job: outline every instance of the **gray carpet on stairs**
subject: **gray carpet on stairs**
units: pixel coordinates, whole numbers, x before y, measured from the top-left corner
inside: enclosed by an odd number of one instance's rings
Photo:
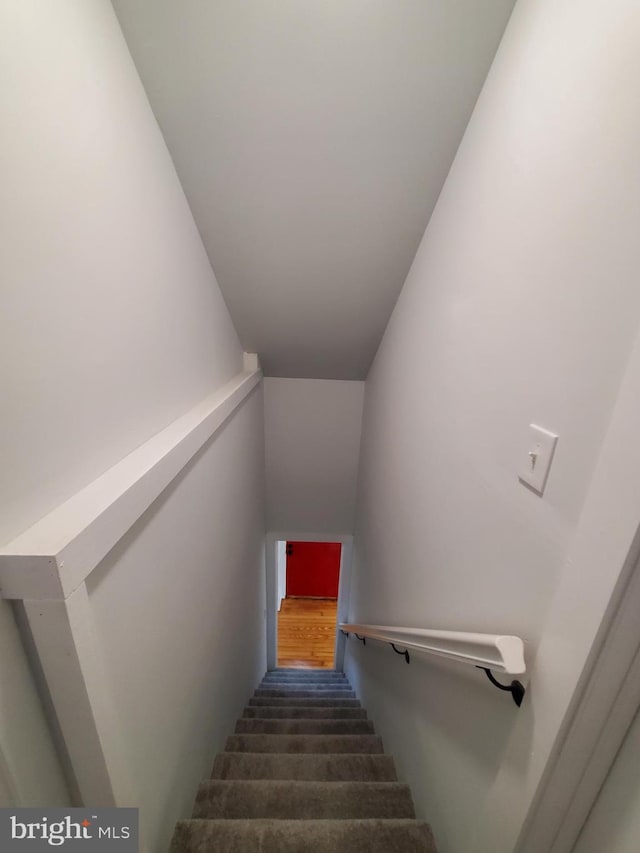
[[[435,853],[436,849],[428,824],[418,821],[406,820],[328,820],[310,821],[288,820],[192,820],[178,823],[174,837],[172,853],[263,853]]]
[[[329,707],[333,708],[342,707],[360,707],[360,702],[355,698],[335,698],[331,699],[312,697],[297,697],[295,703],[295,707]],[[258,697],[254,696],[249,699],[249,706],[290,707],[292,706],[291,698],[281,697]]]
[[[265,733],[274,734],[373,734],[374,730],[372,722],[368,720],[338,719],[251,719],[241,718],[237,721],[235,732],[242,733],[261,734]]]
[[[381,737],[375,735],[313,734],[302,735],[288,734],[240,734],[230,736],[226,743],[226,751],[253,752],[318,753],[340,753],[344,752],[353,753],[383,753]]]
[[[296,684],[295,686],[278,686],[260,687],[255,690],[255,697],[292,698],[355,698],[355,693],[346,687],[326,689],[326,685],[321,684],[317,685],[313,684],[301,685]]]
[[[397,782],[359,782],[353,781],[333,782],[274,780],[209,780],[202,783],[198,792],[193,813],[194,818],[229,819],[266,818],[289,819],[294,815],[296,819],[318,819],[415,818],[410,792],[407,786]]]
[[[397,781],[395,766],[392,757],[384,754],[354,754],[348,753],[334,754],[230,753],[225,752],[216,756],[211,777],[217,779],[234,779],[332,781]]]
[[[345,679],[315,678],[304,679],[304,685],[324,685],[327,687],[349,687],[349,682]],[[300,684],[299,680],[288,677],[282,677],[274,678],[264,677],[260,685],[264,687],[272,685],[277,687],[282,686],[288,687]]]
[[[250,718],[275,719],[281,718],[290,719],[366,719],[366,709],[354,707],[314,707],[284,706],[280,707],[264,706],[247,706],[243,712],[243,718]]]
[[[269,671],[237,721],[235,733],[228,738],[225,751],[216,757],[210,779],[202,782],[198,791],[192,819],[177,823],[170,853],[346,853],[437,853],[429,825],[415,819],[410,789],[398,781],[392,757],[383,754],[382,743],[343,674],[328,670],[288,670]]]
[[[311,672],[304,677],[304,682],[333,680],[331,681],[347,681],[345,674],[334,671],[325,671]],[[263,680],[283,680],[300,681],[300,676],[294,672],[274,671],[270,671],[265,674]]]
[[[303,679],[284,674],[280,674],[266,673],[262,680],[263,683],[273,681],[278,683],[295,684],[300,684],[329,683],[341,685],[348,685],[349,681],[343,673],[335,674],[327,674],[311,675]]]

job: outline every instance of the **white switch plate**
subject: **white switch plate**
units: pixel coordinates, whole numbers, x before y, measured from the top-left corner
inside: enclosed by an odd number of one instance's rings
[[[530,424],[528,444],[522,467],[519,473],[519,479],[539,495],[543,495],[558,438],[556,434],[534,424]]]

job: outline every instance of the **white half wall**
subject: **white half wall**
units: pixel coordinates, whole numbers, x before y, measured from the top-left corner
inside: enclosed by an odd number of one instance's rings
[[[130,784],[145,828],[144,850],[167,850],[176,819],[190,816],[199,782],[209,775],[215,754],[222,750],[239,714],[266,668],[266,629],[265,614],[263,400],[260,387],[251,394],[221,431],[200,451],[90,576],[87,588],[97,647],[103,660],[109,692],[117,718],[120,747],[126,758]]]
[[[359,622],[523,635],[530,662],[544,633],[545,617],[564,570],[639,326],[640,206],[637,177],[640,119],[631,80],[640,76],[640,16],[635,2],[519,1],[367,380],[363,430],[350,619]],[[348,643],[347,670],[413,793],[419,815],[432,821],[440,853],[469,853],[486,797],[498,773],[518,710],[505,695],[491,688],[482,673],[415,661],[407,668],[390,650]],[[534,422],[560,435],[545,494],[540,498],[517,481],[527,453],[527,427]],[[526,758],[536,740],[537,712],[520,733],[520,755]],[[507,774],[513,791],[527,773],[520,765]],[[504,847],[493,843],[476,849],[513,853],[513,835]],[[588,586],[573,589],[575,609],[591,594]],[[573,662],[570,648],[559,649],[558,668]],[[499,801],[491,814],[493,824],[501,822]]]
[[[316,533],[352,533],[354,521],[357,475],[364,391],[364,382],[350,381],[266,378],[264,382],[267,495],[267,528],[271,531],[286,531],[290,534],[310,531]]]

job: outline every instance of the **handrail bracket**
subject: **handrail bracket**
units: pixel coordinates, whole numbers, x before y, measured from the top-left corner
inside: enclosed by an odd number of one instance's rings
[[[406,664],[410,664],[410,655],[408,650],[406,649],[403,651],[399,650],[392,641],[390,644],[394,652],[405,657]]]
[[[504,685],[497,681],[489,669],[485,667],[476,667],[479,669],[483,670],[491,683],[499,689],[511,693],[513,699],[516,705],[520,707],[526,692],[524,685],[519,680],[512,680],[509,685]]]

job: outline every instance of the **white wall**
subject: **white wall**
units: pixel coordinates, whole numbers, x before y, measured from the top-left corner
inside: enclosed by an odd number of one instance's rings
[[[242,369],[241,350],[179,182],[108,0],[87,3],[65,0],[52,5],[27,0],[3,4],[0,14],[0,92],[4,111],[2,197],[0,201],[0,256],[2,260],[2,311],[0,335],[0,379],[4,404],[0,427],[3,475],[0,481],[0,543],[9,540]]]
[[[2,4],[0,11],[0,90],[4,113],[2,192],[0,196],[0,277],[3,309],[0,318],[0,380],[3,411],[0,420],[0,543],[11,539],[243,369],[241,349],[169,156],[130,57],[109,1],[62,0],[50,5],[30,0]],[[260,395],[255,394],[108,558],[90,592],[105,660],[136,765],[136,784],[152,849],[165,849],[171,821],[187,814],[205,761],[219,741],[219,727],[237,715],[241,700],[264,666],[263,610],[263,445]],[[27,735],[40,707],[21,674],[22,687],[0,706],[0,736],[18,733],[10,744],[18,763],[47,769],[49,748],[26,755],[49,737],[43,725],[37,738]],[[0,616],[7,643],[1,646],[1,671],[27,671],[9,611],[3,606]],[[254,627],[233,638],[220,615]],[[53,782],[40,800],[51,804],[64,796]],[[212,530],[227,531],[214,546]],[[241,642],[244,660],[238,668],[237,645]],[[138,668],[133,686],[132,663]]]
[[[630,81],[640,74],[640,16],[631,0],[608,4],[522,0],[517,6],[367,381],[350,615],[354,621],[522,634],[527,640],[529,661],[536,650],[608,425],[640,318],[639,262],[640,197],[636,180],[640,122]],[[414,793],[418,814],[432,820],[440,853],[467,853],[487,792],[498,771],[517,709],[477,673],[437,663],[400,665],[389,650],[349,643],[347,668]],[[544,498],[518,484],[528,423],[537,422],[561,435]],[[524,736],[535,740],[535,717]],[[575,590],[576,607],[588,589]]]
[[[596,801],[575,847],[575,853],[600,853],[605,850],[609,853],[636,853],[640,834],[640,776],[637,771],[640,758],[640,712],[635,719]]]
[[[353,529],[364,387],[362,382],[344,381],[266,378],[265,383],[265,429],[267,492],[267,529],[287,533],[351,533]]]

